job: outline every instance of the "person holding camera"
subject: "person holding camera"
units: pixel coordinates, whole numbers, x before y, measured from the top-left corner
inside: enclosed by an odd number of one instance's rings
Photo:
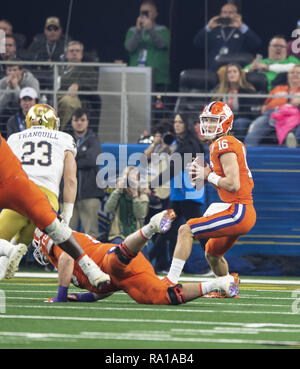
[[[117,181],[115,189],[111,193],[105,204],[104,209],[105,213],[111,213],[114,215],[108,236],[108,241],[114,243],[120,243],[131,233],[136,231],[144,224],[144,220],[148,213],[149,197],[140,186],[140,176],[138,168],[133,166],[126,167]]]
[[[261,45],[261,38],[242,21],[242,16],[238,12],[237,6],[233,4],[225,4],[221,9],[220,14],[211,18],[206,26],[198,32],[194,38],[193,43],[195,47],[205,52],[207,59],[207,67],[211,70],[217,70],[218,66],[218,60],[221,56],[225,55],[241,53],[253,53],[257,51]]]
[[[135,25],[128,30],[126,35],[124,44],[125,48],[129,54],[128,66],[145,66],[153,68],[155,88],[156,91],[166,91],[171,82],[170,76],[169,65],[170,33],[167,27],[163,25],[159,25],[155,22],[158,15],[157,8],[153,0],[144,0],[140,7],[140,12]]]

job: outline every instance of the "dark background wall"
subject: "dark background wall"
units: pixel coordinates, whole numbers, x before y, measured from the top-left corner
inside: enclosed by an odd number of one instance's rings
[[[118,58],[127,61],[127,55],[123,45],[125,35],[128,28],[135,24],[141,0],[52,0],[48,1],[38,0],[12,0],[1,3],[1,17],[10,20],[13,24],[15,32],[26,34],[28,45],[36,33],[42,32],[46,16],[55,15],[60,18],[64,28],[66,27],[70,5],[72,5],[70,28],[70,34],[73,39],[77,39],[83,42],[87,50],[96,50],[101,62],[111,62]],[[206,20],[217,14],[221,6],[228,1],[222,0],[156,0],[159,13],[157,23],[164,24],[170,28],[172,40],[171,53],[171,71],[173,79],[173,88],[177,88],[178,76],[181,70],[188,68],[196,68],[203,67],[204,61],[203,57],[193,48],[192,41],[197,31],[205,25]],[[300,19],[300,3],[296,0],[236,0],[240,6],[244,22],[259,34],[263,41],[263,45],[260,51],[265,57],[267,50],[267,44],[273,34],[283,34],[289,39],[298,19]]]

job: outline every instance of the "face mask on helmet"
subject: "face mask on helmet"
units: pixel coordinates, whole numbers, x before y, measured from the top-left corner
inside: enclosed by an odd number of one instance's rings
[[[34,234],[33,240],[32,241],[32,245],[34,249],[33,254],[34,257],[36,261],[40,264],[44,266],[49,264],[49,261],[47,257],[42,250],[44,246],[48,251],[49,248],[49,252],[53,244],[53,241],[45,234],[37,228],[36,227]]]
[[[31,128],[33,126],[43,126],[48,129],[54,130],[58,130],[60,121],[54,108],[53,109],[50,105],[44,104],[37,104],[33,106],[32,106],[28,112],[26,116],[26,124],[27,128]]]
[[[226,133],[232,129],[233,118],[233,114],[231,110],[228,105],[222,102],[212,102],[205,107],[200,117],[200,131],[201,135],[209,139],[214,139],[218,135]]]

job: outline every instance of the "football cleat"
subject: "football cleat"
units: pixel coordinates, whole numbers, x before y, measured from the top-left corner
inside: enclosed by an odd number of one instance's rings
[[[12,245],[13,249],[10,254],[7,268],[5,276],[6,279],[9,279],[13,277],[13,276],[16,272],[18,270],[19,264],[22,258],[27,252],[27,246],[24,244],[19,244],[17,245]]]
[[[149,223],[150,225],[156,233],[164,233],[168,231],[171,227],[171,222],[175,219],[176,215],[173,209],[169,209],[161,212],[155,215],[151,218]]]
[[[238,298],[239,297],[238,292],[239,294],[239,287],[240,281],[238,273],[230,273],[231,277],[232,275],[234,279],[234,282],[237,286],[238,291],[236,295],[235,294],[234,298]]]
[[[49,303],[60,303],[58,302],[65,303],[69,301],[67,300],[58,300],[56,296],[55,298],[48,298],[45,300],[44,301],[44,302]]]
[[[2,280],[5,276],[7,268],[9,262],[9,258],[6,256],[1,256],[0,259],[0,280]]]
[[[226,298],[226,293],[222,291],[218,291],[214,292],[211,292],[205,295],[201,296],[201,298]]]
[[[110,282],[110,276],[103,272],[102,273],[99,277],[98,277],[94,279],[93,284],[96,288],[100,289],[105,286],[109,284]]]
[[[221,277],[217,277],[216,280],[217,288],[225,292],[225,297],[233,298],[237,296],[238,296],[239,290],[239,279],[232,275],[226,275],[228,276]]]

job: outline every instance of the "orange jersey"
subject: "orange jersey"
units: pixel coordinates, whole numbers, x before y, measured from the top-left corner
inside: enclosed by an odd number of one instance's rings
[[[236,154],[239,168],[240,182],[240,189],[236,192],[230,192],[222,188],[218,188],[218,194],[221,200],[228,203],[253,204],[252,191],[254,185],[251,172],[248,167],[246,157],[246,150],[245,145],[233,136],[226,135],[221,137],[215,141],[210,145],[210,165],[212,170],[218,175],[222,177],[225,177],[223,170],[220,160],[220,155],[227,153],[232,152]]]
[[[114,249],[117,245],[109,243],[102,243],[98,241],[93,237],[79,232],[73,232],[75,237],[87,255],[106,273],[110,275],[111,280],[110,284],[99,289],[92,286],[88,279],[82,271],[77,262],[74,263],[73,278],[74,285],[87,290],[97,293],[107,293],[114,292],[118,290],[123,290],[138,303],[149,304],[169,304],[169,300],[167,296],[167,287],[155,273],[153,267],[140,251],[128,265],[121,263],[116,256]],[[44,235],[45,243],[41,242],[42,249],[53,265],[57,267],[58,263],[58,259],[62,252],[62,249],[55,245],[48,247],[50,238]]]
[[[21,163],[14,154],[4,138],[0,136],[1,140],[0,147],[0,209],[10,209],[15,211],[32,221],[39,229],[44,229],[54,221],[57,216],[46,196],[35,183],[29,180],[25,172],[22,168]]]

